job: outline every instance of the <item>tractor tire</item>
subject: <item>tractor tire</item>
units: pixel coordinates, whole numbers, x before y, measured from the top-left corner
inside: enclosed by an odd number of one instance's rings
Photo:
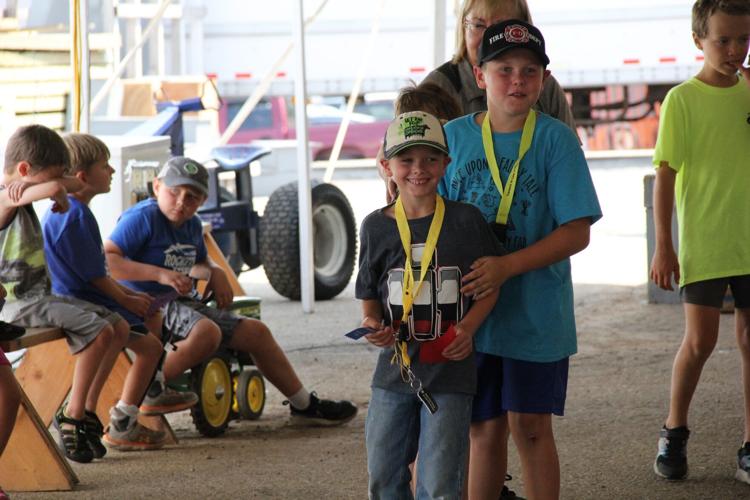
[[[205,362],[191,370],[190,376],[191,388],[199,397],[199,402],[190,409],[193,422],[200,434],[206,437],[215,437],[224,433],[230,421],[233,398],[233,382],[228,361],[219,356],[214,356]]]
[[[312,187],[313,238],[314,258],[314,287],[316,300],[329,300],[339,294],[348,284],[352,276],[356,255],[356,225],[352,208],[343,192],[331,184],[320,183]],[[298,197],[296,181],[280,187],[274,191],[268,201],[260,225],[260,254],[267,278],[274,289],[281,295],[293,300],[299,300],[301,296],[300,273]]]
[[[255,420],[259,419],[262,414],[265,404],[266,399],[265,384],[263,376],[258,369],[247,369],[240,372],[237,378],[235,391],[237,403],[237,410],[242,419]]]

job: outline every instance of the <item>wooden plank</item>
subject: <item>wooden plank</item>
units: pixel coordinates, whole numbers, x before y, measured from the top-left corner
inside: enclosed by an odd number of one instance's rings
[[[49,96],[66,95],[71,92],[71,85],[70,80],[66,81],[58,81],[15,82],[3,82],[2,86],[3,94],[3,98],[10,96]]]
[[[39,124],[55,130],[61,130],[66,128],[66,114],[58,112],[59,113],[42,113],[22,114],[16,115],[13,126],[18,127],[35,124]]]
[[[5,352],[11,352],[54,340],[65,338],[61,329],[54,327],[43,327],[41,328],[28,328],[23,336],[14,340],[0,342],[0,347]]]
[[[233,292],[235,296],[243,296],[247,294],[245,292],[223,254],[211,234],[210,229],[206,231],[204,226],[204,240],[207,247],[208,255],[211,260],[225,271]],[[202,288],[206,286],[201,282]]]
[[[37,345],[27,351],[15,372],[15,376],[39,415],[46,428],[50,425],[56,411],[62,404],[71,388],[76,359],[69,352],[66,340],[60,339]]]
[[[79,481],[73,470],[62,455],[28,397],[22,392],[22,400],[14,429],[4,453],[0,459],[0,482],[7,491],[44,491],[71,490]]]
[[[38,51],[24,50],[20,51],[8,50],[0,50],[0,67],[27,67],[38,66],[61,65],[70,65],[70,55],[68,52],[52,51]],[[110,58],[108,54],[104,52],[91,52],[91,65],[105,65],[110,64]]]
[[[3,83],[20,82],[55,81],[67,81],[69,85],[72,77],[72,71],[69,65],[49,65],[51,66],[37,67],[0,68],[0,79]],[[113,70],[109,66],[90,66],[90,74],[92,79],[107,79]]]
[[[31,31],[16,31],[18,32],[0,33],[0,49],[9,50],[39,50],[69,52],[70,48],[70,36],[67,32],[59,33],[42,33]],[[109,33],[91,33],[89,37],[89,42],[90,50],[94,51],[101,50],[110,50],[119,48],[121,44],[119,37]]]
[[[18,114],[32,114],[36,113],[65,112],[67,108],[67,100],[65,95],[57,96],[33,96],[15,97],[13,104],[13,109]]]

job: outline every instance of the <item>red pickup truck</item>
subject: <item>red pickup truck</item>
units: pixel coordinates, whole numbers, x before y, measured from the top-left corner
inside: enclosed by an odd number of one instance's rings
[[[294,108],[285,97],[276,96],[261,100],[230,141],[235,144],[245,144],[253,140],[266,139],[295,139],[295,127]],[[339,158],[374,158],[382,142],[389,120],[354,112],[351,117]],[[323,104],[308,104],[308,132],[313,160],[324,160],[329,158],[344,112],[336,107]],[[225,100],[220,110],[219,116],[220,130],[224,131],[242,106],[244,100]]]

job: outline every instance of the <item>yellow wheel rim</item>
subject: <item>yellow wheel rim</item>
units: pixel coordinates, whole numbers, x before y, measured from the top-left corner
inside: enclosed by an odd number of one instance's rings
[[[259,376],[253,376],[250,380],[247,386],[247,401],[250,408],[253,413],[257,413],[260,412],[264,404],[265,394],[263,382]]]
[[[231,375],[226,365],[221,359],[213,358],[207,363],[203,372],[201,390],[201,404],[204,410],[205,416],[209,424],[215,427],[220,427],[227,421],[229,414],[232,402],[231,394],[232,390],[232,384]]]

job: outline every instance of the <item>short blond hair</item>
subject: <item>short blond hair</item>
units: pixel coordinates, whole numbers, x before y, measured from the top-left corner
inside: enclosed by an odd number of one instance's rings
[[[109,160],[110,156],[110,152],[105,143],[93,135],[82,133],[68,133],[63,136],[63,140],[68,149],[70,156],[70,162],[69,173],[74,174],[78,172],[87,172],[97,162],[103,160]]]
[[[512,16],[509,18],[518,19],[533,24],[528,6],[526,0],[465,0],[456,23],[456,51],[452,59],[453,64],[457,64],[468,57],[465,36],[465,28],[464,23],[470,11],[474,11],[485,17],[491,17],[498,12],[508,12]]]
[[[708,19],[717,12],[721,12],[728,15],[739,16],[750,15],[750,2],[747,0],[699,0],[694,3],[692,10],[692,30],[698,38],[703,39],[707,37],[708,33]]]

